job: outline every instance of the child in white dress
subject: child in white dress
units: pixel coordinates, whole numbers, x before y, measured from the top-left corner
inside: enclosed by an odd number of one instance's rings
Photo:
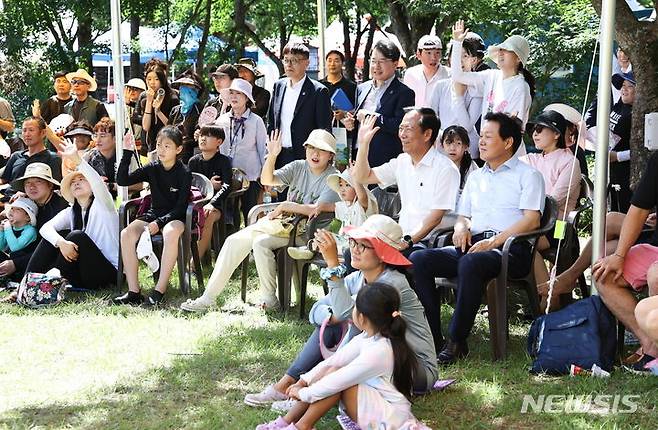
[[[338,402],[345,413],[363,429],[371,428],[392,430],[408,427],[417,422],[411,412],[412,371],[416,359],[405,338],[406,324],[399,311],[400,299],[397,290],[388,285],[376,282],[364,286],[358,293],[352,317],[353,323],[364,331],[328,359],[322,362],[301,377],[297,383],[289,387],[286,394],[292,398],[300,400],[284,417],[279,417],[275,421],[257,426],[256,430],[272,430],[276,429],[295,430],[312,429],[314,424]]]

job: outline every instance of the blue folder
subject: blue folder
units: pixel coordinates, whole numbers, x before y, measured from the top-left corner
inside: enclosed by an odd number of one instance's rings
[[[353,111],[354,107],[345,93],[342,89],[338,88],[331,97],[331,102],[334,110],[349,111]]]

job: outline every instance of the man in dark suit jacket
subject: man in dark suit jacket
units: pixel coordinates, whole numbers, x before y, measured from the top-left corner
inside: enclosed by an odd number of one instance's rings
[[[380,130],[374,137],[370,145],[369,158],[369,163],[372,168],[385,163],[396,157],[402,152],[402,145],[398,135],[399,127],[407,107],[414,106],[415,100],[415,93],[398,79],[395,74],[400,55],[399,48],[389,40],[382,40],[375,44],[370,55],[370,71],[373,79],[358,85],[357,94],[356,115],[349,113],[343,121],[349,131],[357,128],[359,123],[369,114],[376,114],[378,117],[376,125]],[[356,148],[352,149],[352,158],[354,158]]]
[[[306,70],[309,64],[309,49],[302,43],[290,43],[283,48],[283,60],[286,77],[278,80],[274,85],[272,98],[268,112],[268,132],[278,129],[281,133],[281,138],[283,149],[281,153],[277,158],[277,168],[297,159],[305,159],[304,143],[313,129],[324,129],[331,133],[332,129],[331,123],[333,116],[328,89],[318,82],[306,76]]]

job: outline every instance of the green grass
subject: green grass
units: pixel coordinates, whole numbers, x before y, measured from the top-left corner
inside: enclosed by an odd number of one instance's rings
[[[66,302],[55,307],[36,311],[9,305],[0,305],[0,351],[4,364],[0,369],[0,428],[165,429],[252,429],[259,423],[275,418],[276,414],[268,410],[247,408],[242,402],[245,393],[257,391],[283,373],[312,330],[310,326],[296,318],[296,308],[287,315],[264,313],[239,301],[238,281],[234,280],[221,298],[222,310],[200,316],[183,314],[176,309],[183,298],[172,286],[167,307],[158,310],[107,306],[107,298],[115,292],[109,291],[91,296],[71,294]],[[469,359],[441,371],[441,378],[457,378],[458,382],[447,390],[416,398],[413,411],[432,428],[505,429],[653,429],[657,421],[658,378],[633,376],[618,370],[608,379],[534,377],[526,371],[530,361],[523,350],[528,324],[515,319],[511,325],[509,359],[501,363],[491,363],[486,317],[478,316]],[[520,413],[523,394],[540,395],[632,394],[641,396],[636,414],[600,414]],[[333,412],[316,426],[319,430],[338,429]],[[250,274],[250,292],[254,295],[257,279],[252,267]],[[317,297],[323,292],[316,283],[309,291]],[[445,319],[449,318],[450,308],[445,306]]]

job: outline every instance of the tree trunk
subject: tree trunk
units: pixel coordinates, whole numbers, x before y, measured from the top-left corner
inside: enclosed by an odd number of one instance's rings
[[[269,58],[276,64],[280,74],[284,73],[283,63],[264,43],[251,27],[246,23],[246,17],[247,7],[243,0],[235,0],[234,5],[234,23],[235,31],[243,34],[254,42],[265,54]]]
[[[341,8],[339,11],[339,17],[341,21],[343,28],[343,34],[344,40],[343,45],[345,58],[346,60],[344,66],[346,75],[349,79],[354,80],[355,70],[355,63],[352,59],[352,54],[350,36],[351,35],[350,28],[350,18],[347,14],[344,9]]]
[[[183,26],[180,31],[180,37],[179,41],[173,51],[171,57],[169,57],[167,61],[170,68],[178,53],[185,41],[185,37],[187,32],[192,24],[195,23],[198,18],[202,4],[202,0],[197,0],[193,12]],[[168,31],[168,24],[167,26],[167,33]],[[167,10],[169,10],[168,7],[167,5]]]
[[[650,22],[638,22],[625,1],[618,0],[616,4],[616,38],[631,60],[635,77],[637,82],[635,100],[633,104],[630,145],[631,151],[631,186],[635,187],[644,171],[649,153],[644,147],[644,128],[645,114],[658,111],[658,21]],[[599,15],[601,14],[601,0],[592,0],[593,5]]]
[[[415,58],[416,45],[422,35],[429,34],[434,23],[434,17],[413,15],[409,14],[405,6],[401,2],[393,1],[389,3],[389,9],[391,21],[391,25],[387,30],[396,35],[405,53],[405,59],[408,65],[419,62]]]
[[[93,45],[92,38],[92,20],[91,9],[82,9],[77,17],[78,25],[77,36],[78,48],[81,62],[88,72],[93,75],[92,58]]]
[[[210,30],[210,25],[212,9],[212,0],[207,0],[206,3],[205,14],[203,26],[203,34],[198,46],[196,61],[196,69],[197,73],[202,74],[204,67],[204,58]]]
[[[135,14],[130,16],[130,76],[133,78],[141,77],[142,73],[141,68],[140,54],[139,33],[141,19],[139,15]]]
[[[368,25],[368,35],[366,44],[364,52],[364,57],[363,70],[362,77],[364,82],[368,80],[370,75],[369,74],[370,63],[369,60],[374,38],[374,34],[376,30],[377,26],[377,18],[371,15],[371,18]]]

